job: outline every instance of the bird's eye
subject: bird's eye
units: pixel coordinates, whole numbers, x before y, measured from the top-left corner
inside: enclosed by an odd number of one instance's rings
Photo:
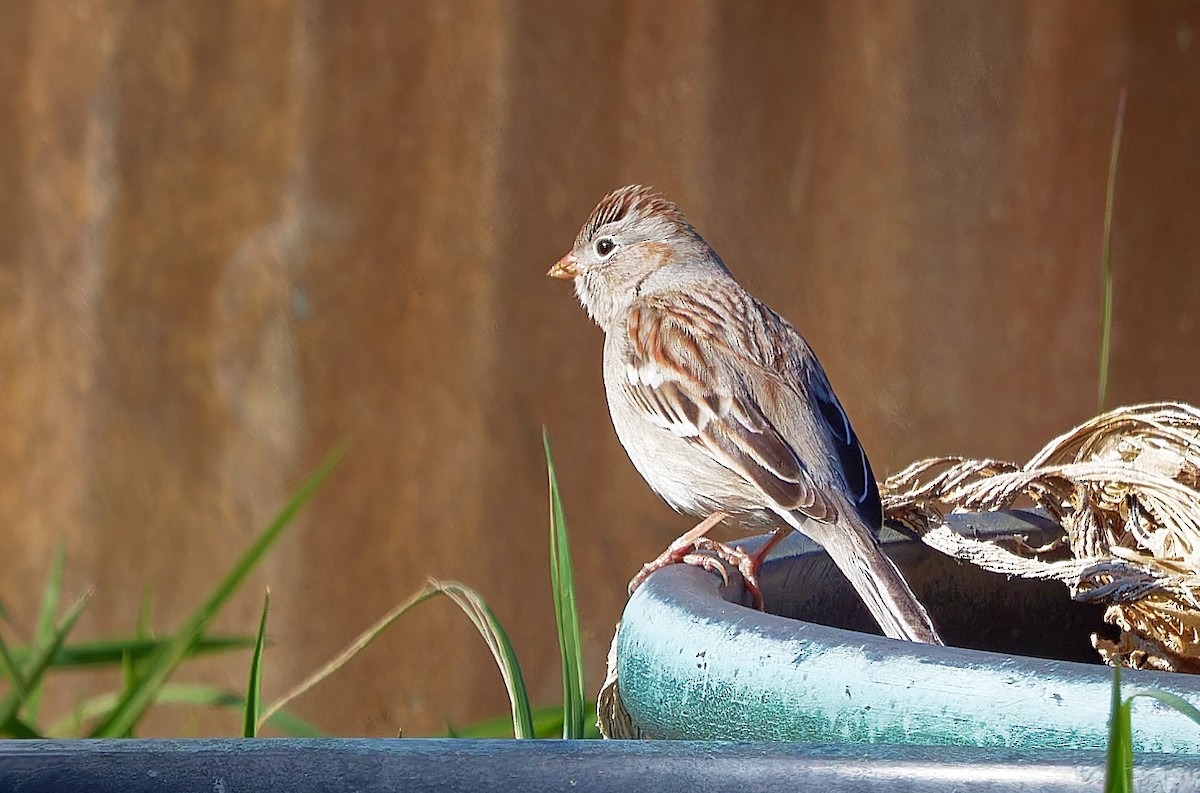
[[[604,237],[595,242],[595,249],[598,255],[602,257],[605,257],[612,253],[616,246],[614,241],[610,238]]]

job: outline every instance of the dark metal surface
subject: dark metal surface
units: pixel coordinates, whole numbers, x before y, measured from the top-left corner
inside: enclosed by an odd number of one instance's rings
[[[94,793],[156,793],[186,791],[201,793],[245,793],[329,791],[393,792],[398,791],[619,791],[652,790],[660,793],[730,790],[778,791],[821,790],[827,793],[863,790],[927,792],[938,791],[1094,791],[1101,790],[1105,763],[1099,752],[1039,752],[941,747],[621,741],[477,741],[473,740],[251,739],[229,740],[0,741],[0,790],[27,793],[87,791]],[[1195,758],[1147,754],[1135,762],[1135,782],[1140,793],[1200,790],[1200,765]]]

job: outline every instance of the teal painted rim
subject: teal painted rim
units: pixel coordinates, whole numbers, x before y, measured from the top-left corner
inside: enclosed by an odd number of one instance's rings
[[[654,573],[627,603],[620,630],[618,664],[621,698],[636,727],[656,738],[876,743],[1048,749],[1101,749],[1106,745],[1113,670],[1101,664],[1047,659],[975,649],[919,645],[752,610],[723,600],[720,577],[693,567],[673,565]],[[886,542],[887,547],[939,624],[953,622],[989,600],[1004,600],[1006,613],[1032,611],[1033,625],[1013,628],[1056,641],[1064,623],[1078,617],[1047,614],[1039,604],[1046,593],[1026,596],[1021,589],[1027,582],[986,575],[983,584],[969,582],[979,571],[924,550],[917,542]],[[1200,754],[1200,728],[1178,712],[1156,702],[1139,697],[1132,715],[1136,751]],[[826,575],[828,558],[809,544],[766,564],[761,581],[768,604],[780,594],[772,586],[803,590],[803,597],[820,599],[819,587],[841,588],[840,601],[850,598],[839,575]],[[1124,694],[1155,687],[1200,704],[1200,676],[1129,670],[1123,677]],[[997,517],[965,516],[959,529],[975,533],[1011,528],[1011,520],[1037,522],[1033,515],[1015,513]],[[1049,593],[1071,605],[1061,585],[1053,584]]]

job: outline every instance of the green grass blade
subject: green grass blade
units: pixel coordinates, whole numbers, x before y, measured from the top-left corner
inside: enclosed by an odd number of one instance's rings
[[[20,669],[20,664],[0,634],[0,672],[23,701],[28,698],[28,692],[23,675]]]
[[[324,737],[325,733],[310,723],[284,710],[279,710],[262,720],[262,724],[268,725],[283,735],[290,737]]]
[[[46,737],[34,729],[27,721],[23,720],[16,716],[12,716],[4,725],[2,733],[10,738],[23,739],[42,739]]]
[[[66,557],[66,545],[64,540],[59,540],[49,569],[40,604],[35,630],[35,643],[40,646],[47,646],[55,630],[55,619],[60,605]]]
[[[180,663],[186,659],[216,615],[293,520],[296,514],[331,473],[346,452],[344,446],[336,450],[303,485],[268,526],[242,555],[205,601],[155,656],[147,661],[146,668],[136,685],[128,689],[108,716],[100,721],[92,733],[92,737],[116,737],[129,732],[154,700],[156,690],[161,687]]]
[[[35,624],[34,644],[45,647],[54,633],[56,616],[60,608],[66,559],[66,541],[60,538],[51,561],[43,591]],[[36,722],[41,700],[41,688],[36,686],[26,694],[24,705],[29,719]]]
[[[154,705],[178,705],[220,708],[244,713],[246,699],[238,694],[203,684],[188,684],[166,683],[155,692]],[[77,734],[79,724],[98,718],[111,711],[120,699],[120,692],[110,692],[82,701],[73,714],[51,725],[46,734],[56,737],[71,737]],[[281,710],[263,722],[285,735],[293,737],[324,737],[324,733],[306,721]]]
[[[136,639],[143,640],[151,637],[150,623],[151,615],[151,591],[148,585],[144,587],[135,628]],[[126,647],[121,654],[121,664],[125,689],[129,689],[137,685],[141,658],[136,656]]]
[[[504,716],[488,719],[458,728],[448,723],[445,737],[478,739],[495,738],[514,738],[511,717]],[[563,728],[563,709],[556,705],[532,710],[533,730],[535,738],[553,738],[561,736]],[[583,738],[600,738],[600,733],[594,722],[590,722]],[[589,712],[595,712],[595,702],[584,703]]]
[[[153,635],[150,628],[151,614],[151,589],[148,585],[144,587],[135,629],[135,637],[140,640],[150,639]],[[145,656],[138,657],[127,648],[122,652],[121,659],[125,688],[128,689],[136,685],[140,674],[142,661]]]
[[[213,707],[245,712],[247,699],[239,694],[204,685],[192,684],[169,684],[164,686],[158,702],[162,704],[178,704],[207,707]],[[323,737],[324,733],[306,721],[284,711],[278,711],[261,722],[288,736],[295,737]]]
[[[79,598],[57,626],[53,628],[47,638],[47,643],[40,647],[21,671],[27,692],[35,690],[40,684],[42,678],[56,652],[75,625],[90,597],[90,593],[86,593]],[[15,734],[19,729],[12,723],[24,701],[20,692],[14,688],[0,700],[0,734]]]
[[[121,663],[123,690],[130,691],[135,690],[139,685],[139,680],[135,665],[130,655],[126,653],[122,655]],[[121,737],[125,738],[132,737],[132,726],[131,724],[129,730],[122,734],[118,735],[110,735],[106,737]]]
[[[119,665],[126,653],[137,662],[146,659],[166,646],[168,639],[159,639],[130,637],[123,638],[64,644],[50,662],[50,668],[55,670],[78,669]],[[250,636],[225,636],[209,637],[202,637],[193,650],[193,655],[208,654],[244,650],[254,647],[255,639]],[[26,646],[10,648],[16,667],[22,667],[35,652]]]
[[[444,737],[451,738],[478,739],[509,739],[514,738],[512,715],[506,715],[483,720],[461,727],[447,723]],[[531,714],[534,737],[541,738],[556,737],[561,734],[562,724],[562,708],[557,706],[532,710]]]
[[[563,738],[571,739],[583,738],[586,720],[584,684],[579,622],[570,551],[565,518],[547,431],[543,427],[543,441],[549,481],[551,581],[561,658],[564,695],[563,704]]]
[[[1139,697],[1155,699],[1175,709],[1200,726],[1200,709],[1178,695],[1155,689],[1150,689],[1135,693],[1128,698],[1128,703]]]
[[[1112,140],[1105,201],[1102,246],[1102,315],[1098,393],[1098,413],[1103,413],[1106,408],[1109,374],[1113,296],[1111,252],[1111,233],[1117,171],[1125,114],[1127,91],[1123,88],[1120,94],[1117,113]]]
[[[262,662],[269,607],[269,600],[270,594],[268,589],[264,597],[264,602],[254,652],[252,658],[246,697],[243,724],[243,737],[253,738],[257,736],[259,715],[261,700],[261,674]]]
[[[1107,753],[1105,793],[1132,793],[1132,748],[1131,711],[1130,703],[1121,698],[1121,668],[1119,660],[1114,669],[1111,703],[1110,724]]]
[[[458,583],[431,581],[433,591],[449,597],[467,615],[485,641],[499,668],[507,690],[512,711],[513,733],[518,738],[535,738],[532,714],[527,691],[516,655],[507,634],[487,604],[478,594]]]

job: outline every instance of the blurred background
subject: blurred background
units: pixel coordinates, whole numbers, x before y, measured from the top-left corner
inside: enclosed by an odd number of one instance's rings
[[[1110,144],[1121,88],[1129,91],[1112,235],[1115,290],[1110,406],[1160,398],[1200,402],[1200,5],[1194,2],[828,2],[535,0],[154,2],[6,0],[0,6],[0,602],[26,636],[56,543],[68,545],[66,594],[95,588],[78,636],[129,634],[148,587],[157,631],[171,632],[312,469],[343,440],[349,455],[218,624],[223,632],[254,633],[265,586],[273,592],[264,694],[274,699],[432,575],[476,587],[510,631],[537,705],[561,701],[548,569],[543,424],[554,442],[580,586],[589,692],[595,693],[630,575],[693,522],[668,510],[638,478],[610,428],[600,377],[601,336],[564,283],[544,278],[601,195],[628,182],[652,183],[677,202],[745,285],[803,330],[820,356],[881,478],[922,455],[961,454],[1020,460],[1097,410],[1103,213]],[[292,709],[329,732],[346,735],[424,735],[507,711],[502,684],[482,642],[450,602],[427,602]],[[156,710],[143,734],[237,735],[239,715]],[[244,689],[248,657],[190,664],[178,676]],[[76,677],[45,705],[60,712],[114,681]]]

